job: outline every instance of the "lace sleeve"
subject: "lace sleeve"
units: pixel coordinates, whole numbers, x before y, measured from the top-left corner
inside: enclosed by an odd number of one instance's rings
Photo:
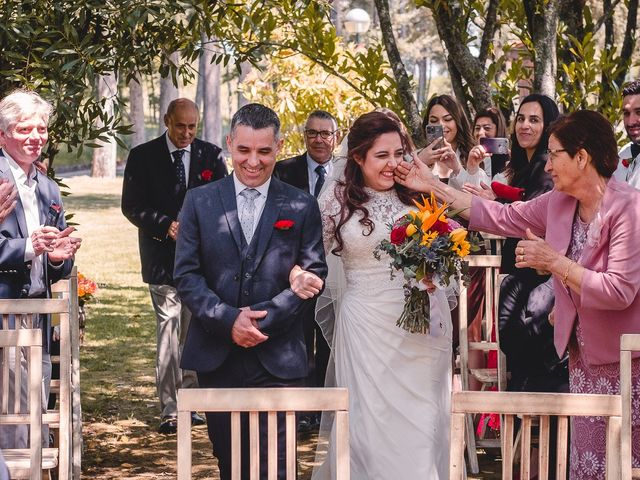
[[[322,223],[323,241],[325,252],[328,254],[334,246],[335,240],[335,232],[340,213],[340,205],[336,195],[337,183],[334,183],[323,191],[318,201],[321,214]]]

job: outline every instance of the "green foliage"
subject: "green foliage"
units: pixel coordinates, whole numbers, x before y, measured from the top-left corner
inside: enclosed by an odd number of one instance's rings
[[[349,126],[354,119],[361,114],[371,110],[373,106],[344,82],[334,76],[327,74],[322,68],[302,55],[291,52],[287,56],[283,50],[280,55],[270,58],[261,71],[255,70],[247,77],[241,86],[243,93],[248,100],[262,103],[271,107],[277,112],[281,120],[285,143],[281,157],[287,157],[304,151],[304,140],[301,127],[312,110],[321,109],[332,113],[338,121],[339,127],[343,129]],[[354,78],[356,74],[352,73],[349,78]]]
[[[69,0],[4,0],[0,9],[0,44],[4,45],[0,58],[0,96],[17,87],[36,90],[54,104],[55,114],[50,125],[50,142],[45,156],[52,162],[62,143],[66,144],[68,151],[75,150],[81,155],[84,146],[91,146],[112,136],[130,134],[129,126],[123,124],[121,116],[123,104],[117,100],[115,115],[109,116],[102,107],[108,99],[97,100],[93,94],[97,75],[112,74],[128,79],[137,73],[152,73],[160,61],[169,53],[184,46],[183,21],[189,4],[183,2],[167,2],[161,0],[88,0],[80,2]],[[173,74],[187,77],[191,74],[186,65],[164,67]],[[112,94],[117,99],[117,91]]]

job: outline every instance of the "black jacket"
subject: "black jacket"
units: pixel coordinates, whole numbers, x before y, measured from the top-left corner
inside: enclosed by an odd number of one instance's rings
[[[177,219],[184,200],[184,193],[179,189],[171,155],[168,150],[166,134],[133,148],[130,152],[125,169],[122,198],[122,212],[138,229],[143,281],[150,284],[174,285],[173,272],[175,253],[175,242],[167,235],[171,223]],[[222,178],[227,175],[227,169],[221,154],[221,148],[196,138],[191,145],[191,156],[187,189],[191,189]]]

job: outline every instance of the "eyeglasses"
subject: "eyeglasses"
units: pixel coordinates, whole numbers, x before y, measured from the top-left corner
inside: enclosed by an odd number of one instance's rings
[[[305,129],[304,132],[307,138],[315,138],[319,135],[324,139],[329,139],[334,135],[336,134],[338,130],[334,131],[325,131],[327,130],[319,131],[311,129]]]
[[[548,149],[544,151],[545,155],[549,156],[554,157],[556,153],[565,152],[566,152],[566,149],[558,149],[550,150],[552,149]]]

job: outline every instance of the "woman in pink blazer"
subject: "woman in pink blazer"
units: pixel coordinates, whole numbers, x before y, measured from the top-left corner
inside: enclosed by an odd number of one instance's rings
[[[640,192],[611,178],[618,161],[616,140],[610,123],[599,113],[583,110],[557,120],[551,126],[546,170],[553,178],[555,189],[530,201],[505,205],[460,192],[439,182],[418,162],[401,164],[397,170],[397,181],[415,190],[432,192],[455,209],[466,208],[462,215],[470,218],[470,229],[524,239],[516,247],[516,266],[550,272],[554,276],[555,306],[549,320],[555,325],[554,340],[559,357],[569,350],[570,391],[576,393],[619,394],[619,341],[622,333],[640,333]],[[571,479],[604,479],[605,440],[604,421],[596,418],[576,418],[572,420],[570,462]],[[634,402],[632,451],[634,467],[640,467],[640,402]],[[633,392],[640,392],[640,357],[633,360]]]

